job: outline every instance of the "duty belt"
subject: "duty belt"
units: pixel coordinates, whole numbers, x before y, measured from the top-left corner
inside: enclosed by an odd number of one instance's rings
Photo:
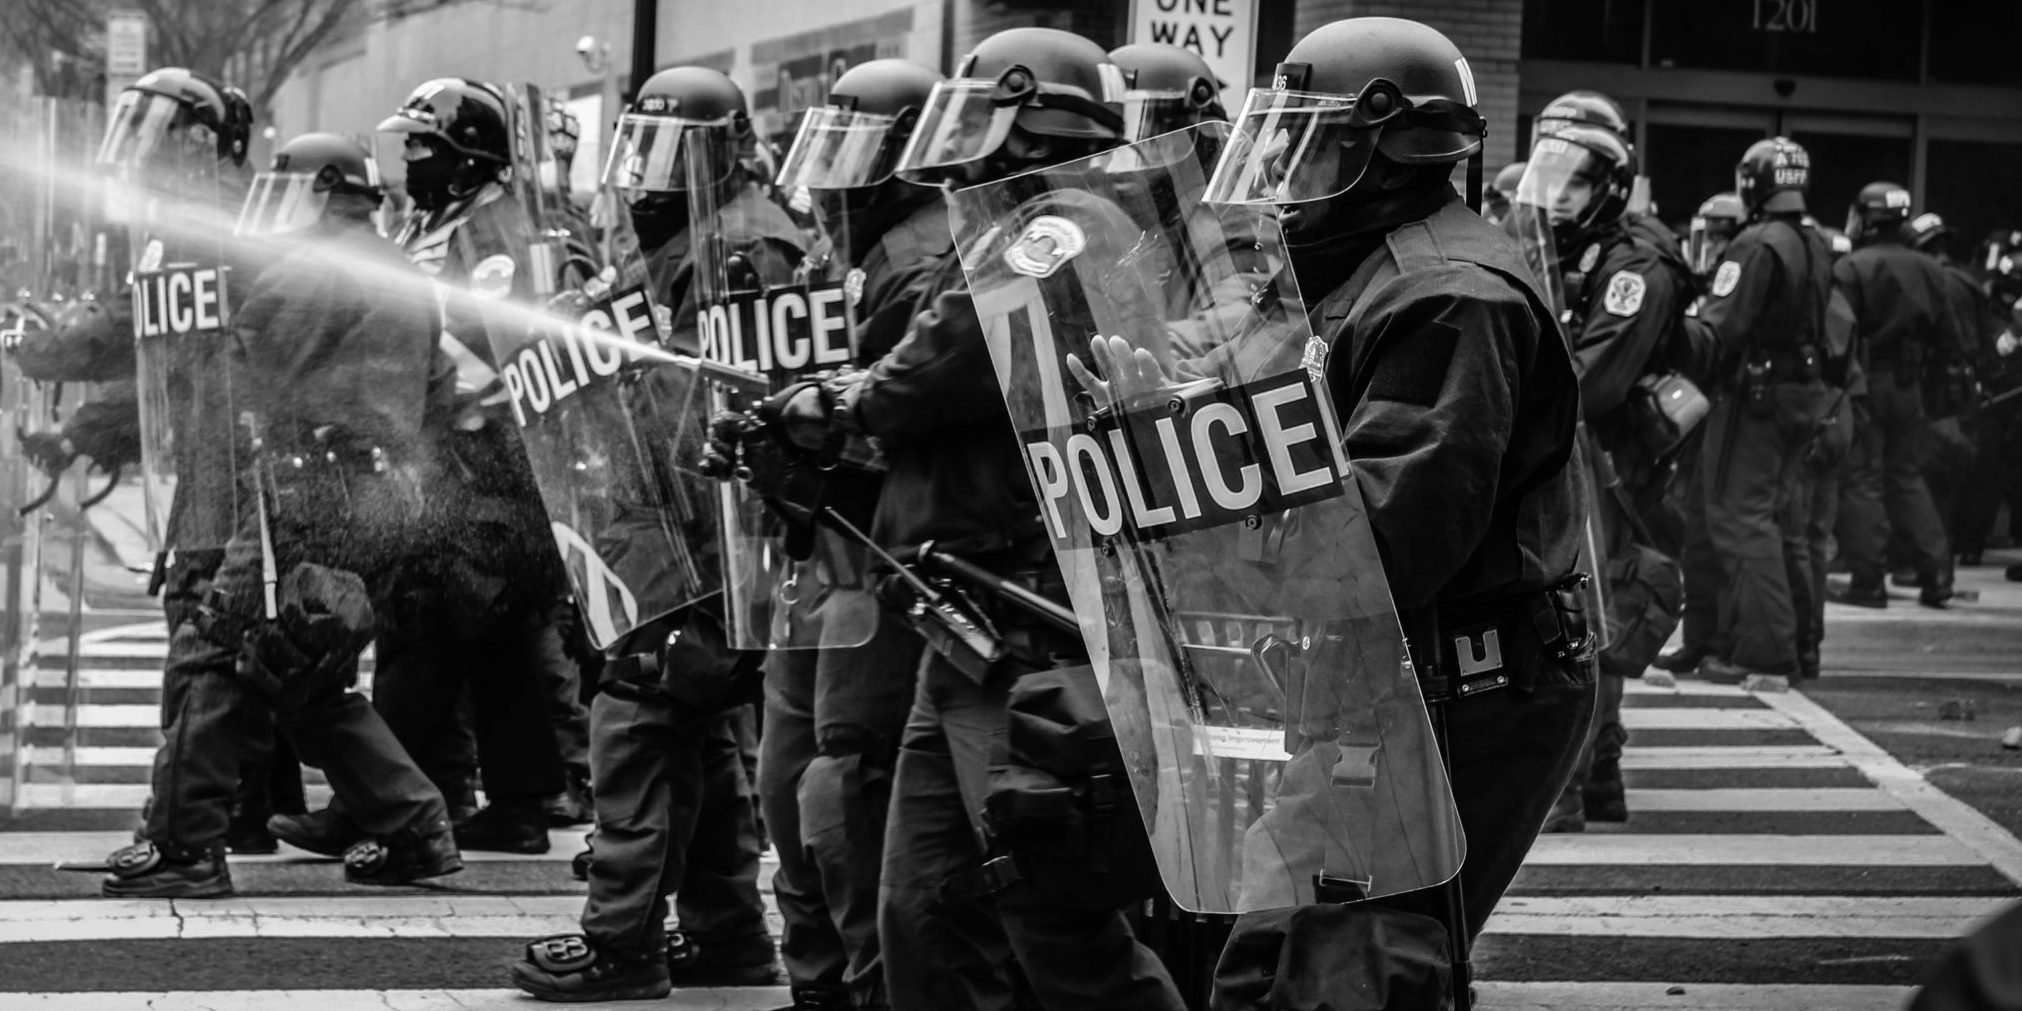
[[[1527,691],[1533,687],[1538,660],[1575,663],[1592,657],[1595,641],[1586,617],[1583,595],[1588,576],[1576,573],[1545,589],[1522,594],[1479,607],[1440,609],[1429,670],[1420,670],[1421,684],[1429,701],[1465,698],[1508,686]]]

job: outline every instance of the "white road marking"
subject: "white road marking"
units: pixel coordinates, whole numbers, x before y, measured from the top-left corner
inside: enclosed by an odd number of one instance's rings
[[[1682,1009],[1715,1009],[1719,1011],[1901,1011],[1915,990],[1905,986],[1699,984],[1682,985],[1683,994],[1669,994],[1670,984],[1663,982],[1484,982],[1479,983],[1480,1006],[1493,1011],[1678,1011]]]
[[[576,930],[584,902],[580,895],[530,896],[243,898],[211,900],[84,900],[0,902],[0,944],[68,940],[193,939],[288,937],[362,938],[530,937]]]
[[[1621,766],[1626,769],[1775,769],[1844,767],[1848,764],[1835,749],[1821,745],[1745,747],[1636,747],[1632,745],[1624,750]]]
[[[1795,812],[1885,811],[1905,809],[1904,803],[1875,788],[1804,789],[1732,789],[1628,790],[1625,798],[1631,813],[1670,811]]]
[[[1810,735],[1842,752],[1848,762],[1882,790],[1901,801],[1951,839],[1955,839],[2016,884],[2022,885],[2022,841],[1969,805],[1943,792],[1812,700],[1796,692],[1764,699],[1774,708],[1796,720]]]
[[[329,1011],[487,1011],[498,1008],[519,1011],[542,1006],[517,989],[489,990],[336,990],[190,991],[167,993],[117,992],[41,994],[0,993],[0,1006],[23,1011],[266,1011],[288,1007]],[[791,999],[788,988],[782,987],[680,988],[669,997],[645,1006],[660,1011],[765,1011]]]
[[[59,832],[0,832],[0,865],[50,865],[61,861],[81,862],[99,859],[131,841],[131,833],[123,831],[63,831]],[[529,855],[465,851],[462,856],[466,862],[543,861],[568,861],[583,848],[584,828],[549,830],[550,848],[547,854]],[[279,854],[264,856],[231,856],[231,864],[308,863],[330,863],[335,874],[335,859],[310,854],[283,844]]]
[[[1698,680],[1681,678],[1675,688],[1658,688],[1639,679],[1628,679],[1625,684],[1625,695],[1664,695],[1668,696],[1689,695],[1736,698],[1752,696],[1737,685],[1718,685]]]
[[[1945,835],[1780,835],[1758,834],[1659,834],[1588,833],[1540,835],[1527,857],[1526,864],[1555,866],[1674,864],[1706,866],[1727,865],[1827,866],[1985,866],[1985,858],[1965,843]]]
[[[2008,907],[2013,900],[2000,897],[1746,896],[1638,895],[1630,896],[1506,896],[1485,928],[1487,933],[1513,935],[1671,937],[1703,939],[1865,937],[1947,939],[1962,936]]]
[[[1798,726],[1791,718],[1775,711],[1764,709],[1664,708],[1631,708],[1622,710],[1623,724],[1628,730],[1651,729],[1761,730],[1766,729],[1793,729]]]

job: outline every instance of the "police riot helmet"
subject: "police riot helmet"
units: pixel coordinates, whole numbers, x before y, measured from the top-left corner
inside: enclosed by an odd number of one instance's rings
[[[1536,207],[1549,216],[1556,242],[1564,249],[1623,220],[1635,181],[1635,159],[1632,147],[1613,130],[1583,122],[1562,121],[1552,133],[1538,135],[1519,186],[1518,201]]]
[[[938,83],[900,160],[897,172],[921,182],[956,167],[981,163],[1002,152],[1015,127],[1026,134],[1070,143],[1050,149],[1048,159],[1058,161],[1110,147],[1123,139],[1125,76],[1099,45],[1079,35],[1051,28],[1029,27],[1003,30],[984,39],[962,59],[952,79]]]
[[[1110,57],[1123,72],[1126,87],[1124,106],[1126,139],[1134,142],[1189,127],[1204,121],[1227,121],[1227,115],[1220,101],[1220,82],[1203,57],[1191,50],[1167,43],[1137,43],[1111,50]]]
[[[1949,255],[1953,232],[1941,216],[1933,212],[1925,212],[1910,220],[1903,228],[1903,234],[1908,244],[1917,249],[1938,254]]]
[[[1849,208],[1845,230],[1847,237],[1858,247],[1901,236],[1900,229],[1910,219],[1911,195],[1904,187],[1890,182],[1876,181],[1863,187]]]
[[[660,71],[645,81],[619,121],[603,178],[630,202],[652,193],[685,193],[691,187],[685,138],[689,130],[708,130],[715,134],[709,152],[718,163],[703,170],[705,179],[725,179],[735,169],[738,156],[754,137],[744,91],[722,71],[700,66],[682,66]]]
[[[1736,193],[1751,216],[1766,214],[1801,213],[1806,210],[1805,195],[1809,182],[1809,155],[1803,147],[1787,137],[1779,136],[1755,142],[1746,151],[1735,169]]]
[[[476,193],[486,185],[506,177],[513,160],[506,101],[495,86],[462,78],[438,78],[420,84],[394,114],[379,122],[378,131],[403,136],[408,191],[419,208],[432,211]]]
[[[572,163],[579,146],[581,131],[579,118],[557,96],[544,96],[544,123],[548,141],[548,149],[554,157],[565,163]]]
[[[108,167],[138,169],[153,164],[202,156],[232,166],[244,166],[251,134],[252,110],[245,92],[188,69],[172,67],[153,70],[122,90],[112,114],[96,161]]]
[[[1747,218],[1747,212],[1737,194],[1729,192],[1714,194],[1703,202],[1691,220],[1686,245],[1687,260],[1694,273],[1702,276],[1709,275],[1720,261],[1728,244],[1741,229]]]
[[[1981,257],[1981,266],[1994,293],[2001,296],[2006,301],[2013,301],[2022,291],[2022,230],[2005,230],[1992,235],[1984,245]]]
[[[1632,142],[1632,133],[1625,111],[1615,100],[1601,92],[1589,90],[1575,90],[1563,94],[1546,105],[1536,118],[1534,130],[1538,136],[1549,136],[1567,125],[1584,125],[1602,128],[1613,133],[1625,142]]]
[[[875,187],[891,179],[936,85],[944,79],[938,72],[910,60],[892,58],[869,61],[850,68],[831,84],[827,102],[807,109],[777,176],[777,187],[789,191],[805,187],[815,190]]]
[[[501,167],[512,164],[510,134],[505,100],[495,86],[460,78],[437,78],[419,85],[395,113],[378,123],[377,131],[431,138],[443,148],[473,163],[488,162]]]
[[[1507,165],[1496,174],[1491,185],[1491,190],[1502,195],[1505,200],[1513,199],[1518,190],[1519,184],[1528,166],[1527,161],[1520,160]]]
[[[1417,21],[1365,16],[1326,24],[1299,41],[1276,68],[1271,87],[1252,89],[1237,120],[1235,134],[1219,161],[1206,198],[1219,203],[1283,204],[1325,200],[1347,192],[1360,181],[1375,153],[1406,166],[1452,165],[1480,150],[1487,123],[1476,110],[1476,86],[1466,58],[1445,35]]]
[[[276,151],[270,168],[256,175],[234,232],[240,235],[260,235],[306,228],[321,219],[332,193],[360,196],[376,207],[383,195],[376,163],[367,149],[352,139],[332,133],[308,133],[292,139]]]

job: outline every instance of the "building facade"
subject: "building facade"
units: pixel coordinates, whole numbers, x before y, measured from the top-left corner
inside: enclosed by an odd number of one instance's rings
[[[1982,4],[1951,0],[1084,0],[659,0],[656,66],[697,63],[723,68],[748,89],[761,130],[777,139],[789,136],[800,110],[821,100],[837,73],[864,59],[898,55],[945,69],[977,40],[1003,27],[1034,24],[1064,28],[1116,46],[1161,23],[1179,40],[1216,38],[1214,23],[1245,22],[1254,76],[1265,77],[1297,36],[1336,18],[1369,15],[1407,16],[1438,26],[1468,54],[1490,131],[1486,155],[1490,174],[1528,147],[1530,119],[1555,95],[1574,88],[1602,89],[1624,103],[1632,117],[1660,216],[1680,226],[1704,197],[1730,187],[1733,163],[1751,141],[1779,132],[1793,136],[1813,151],[1813,212],[1836,226],[1858,187],[1878,179],[1897,181],[1975,240],[1992,228],[2022,225],[2022,62],[2006,49],[2022,32],[2022,4]],[[307,60],[275,105],[280,131],[367,132],[416,82],[443,74],[528,79],[569,96],[587,125],[608,120],[606,92],[618,90],[575,52],[578,38],[593,35],[621,66],[629,60],[632,0],[519,3],[457,0],[380,22]],[[587,135],[578,182],[595,173],[595,142]]]

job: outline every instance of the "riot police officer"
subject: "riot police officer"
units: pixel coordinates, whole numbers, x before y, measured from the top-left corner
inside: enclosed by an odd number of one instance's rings
[[[397,238],[414,264],[453,293],[445,302],[441,345],[457,373],[456,393],[431,412],[430,437],[453,466],[443,472],[461,493],[435,498],[425,522],[434,550],[408,557],[398,578],[404,607],[382,618],[377,638],[374,704],[451,801],[461,847],[539,854],[549,847],[543,801],[565,789],[563,763],[549,722],[539,664],[565,662],[550,609],[565,591],[547,522],[516,438],[506,428],[499,377],[484,330],[491,322],[478,297],[537,285],[523,262],[533,229],[508,189],[513,159],[505,98],[493,85],[446,77],[422,84],[379,129],[403,138],[408,189],[416,208]],[[314,853],[338,849],[357,831],[347,811],[335,806],[307,817],[272,819],[276,835]],[[462,739],[460,704],[466,684],[474,745],[488,800],[485,810],[467,814],[471,791],[467,759],[454,744]]]
[[[1945,531],[1922,472],[1929,428],[1924,382],[1958,361],[1965,345],[1947,299],[1945,273],[1935,261],[1907,246],[1903,229],[1910,216],[1910,193],[1894,183],[1876,182],[1864,187],[1849,211],[1847,231],[1856,248],[1833,268],[1834,282],[1858,320],[1855,334],[1867,378],[1865,399],[1856,401],[1856,435],[1844,486],[1838,532],[1852,578],[1845,591],[1834,591],[1834,601],[1866,607],[1886,607],[1887,548],[1892,533],[1901,538],[1918,579],[1920,604],[1940,608],[1952,595],[1952,571]]]
[[[1649,439],[1655,409],[1640,380],[1677,371],[1674,348],[1682,338],[1684,309],[1692,293],[1692,279],[1673,242],[1651,242],[1644,231],[1630,229],[1628,205],[1636,174],[1635,151],[1614,130],[1580,121],[1567,121],[1534,142],[1520,199],[1545,210],[1556,252],[1588,430],[1600,455],[1592,458],[1602,489],[1603,542],[1611,562],[1635,555],[1635,578],[1616,590],[1626,595],[1646,592],[1635,582],[1677,577],[1674,570],[1640,552],[1660,550],[1645,518],[1657,510],[1671,477],[1670,447],[1653,446]],[[1601,659],[1600,705],[1590,743],[1591,761],[1582,763],[1555,812],[1549,830],[1580,830],[1586,820],[1621,821],[1627,817],[1619,760],[1628,736],[1620,717],[1624,678],[1639,677],[1652,657],[1641,648],[1662,643],[1670,629],[1639,636],[1624,627]]]
[[[1006,607],[994,617],[1015,649],[972,675],[939,651],[926,654],[899,756],[887,833],[879,920],[891,1006],[902,1009],[1002,1007],[1014,1000],[1007,964],[1014,957],[1042,1007],[1180,1008],[1181,999],[1160,962],[1133,938],[1120,906],[1095,895],[1065,900],[1016,875],[1002,876],[1004,856],[984,849],[986,796],[994,756],[1007,735],[1009,703],[1021,678],[1043,674],[1083,648],[1076,638]],[[890,468],[878,506],[874,537],[900,557],[929,545],[1042,593],[1059,593],[1051,552],[959,260],[947,257],[901,344],[854,380],[791,397],[782,412],[796,431],[813,429],[817,443],[832,426],[878,438]],[[924,182],[982,183],[1088,156],[1116,145],[1124,136],[1123,75],[1099,45],[1051,28],[1020,28],[994,34],[962,59],[955,78],[937,87],[899,169]],[[1075,255],[1121,257],[1124,249],[1092,245],[1122,242],[1122,212],[1063,201],[1052,214],[1088,216],[1061,229],[1092,244]]]
[[[782,955],[798,1008],[886,1007],[877,908],[887,808],[922,642],[905,624],[887,619],[862,647],[777,651],[767,658],[764,733],[761,738],[758,789],[780,864],[773,883],[785,927]],[[854,322],[852,337],[857,363],[868,365],[891,351],[902,339],[918,302],[953,250],[946,207],[938,190],[900,178],[894,170],[941,75],[909,60],[882,59],[854,66],[833,83],[826,103],[807,110],[777,179],[781,191],[808,190],[822,240],[806,261],[810,275],[841,275]],[[867,513],[878,492],[876,477],[839,468],[830,472],[823,500],[833,508]],[[869,516],[854,515],[851,522],[868,528]]]
[[[1687,242],[1687,258],[1695,276],[1703,282],[1709,282],[1728,245],[1745,224],[1746,213],[1738,197],[1729,191],[1709,196],[1700,206],[1690,221]]]
[[[598,824],[586,870],[589,889],[579,933],[534,941],[512,971],[515,983],[538,998],[559,1001],[649,999],[665,996],[673,986],[770,983],[777,958],[757,884],[761,846],[734,713],[745,704],[759,655],[730,648],[720,601],[688,606],[638,628],[608,647],[598,694],[591,704],[593,792]],[[697,276],[732,260],[759,286],[788,283],[803,258],[798,231],[743,165],[742,150],[754,140],[744,92],[721,71],[676,66],[649,77],[622,118],[605,179],[623,199],[642,263],[613,263],[622,271],[643,271],[660,304],[671,309],[671,344],[692,355],[701,349],[696,320],[706,284]],[[670,893],[675,894],[679,931],[666,930]],[[712,159],[709,165],[688,165],[692,157]],[[699,179],[710,192],[690,188]]]
[[[1350,460],[1419,669],[1467,696],[1448,701],[1453,792],[1467,840],[1461,936],[1477,933],[1507,887],[1571,772],[1592,715],[1595,687],[1589,640],[1571,596],[1580,553],[1582,497],[1570,467],[1580,396],[1568,349],[1521,254],[1500,229],[1468,211],[1449,181],[1453,166],[1478,151],[1487,125],[1470,103],[1475,89],[1465,56],[1441,33],[1411,20],[1371,17],[1339,21],[1316,30],[1292,47],[1271,88],[1254,90],[1235,126],[1256,142],[1232,147],[1209,190],[1220,198],[1279,204],[1295,275],[1316,332],[1333,342],[1326,361]],[[1244,1006],[1271,1006],[1272,969],[1246,960],[1299,939],[1297,915],[1280,912],[1243,917],[1218,969],[1218,997]],[[1482,667],[1453,652],[1493,627],[1502,646],[1484,692],[1467,689]],[[1444,918],[1453,911],[1429,890],[1379,901],[1386,907]],[[1287,121],[1306,123],[1288,147],[1263,142]],[[1310,105],[1353,110],[1340,116],[1289,117]],[[1340,962],[1332,952],[1314,959],[1317,974]],[[1223,178],[1256,182],[1222,190]]]
[[[1953,404],[1954,409],[1967,408],[1967,423],[1975,448],[1974,458],[1963,478],[1952,482],[1946,514],[1953,553],[1961,566],[1978,566],[2001,498],[2013,479],[2012,451],[2007,444],[2007,432],[2016,415],[2009,400],[1986,410],[1970,410],[1971,404]],[[1905,225],[1909,245],[1934,257],[1945,273],[1947,300],[1961,337],[1971,345],[1962,349],[1958,361],[1975,366],[1975,385],[1984,384],[1996,391],[2009,387],[2012,374],[2005,366],[1998,339],[2004,328],[1989,293],[1972,271],[1955,257],[1956,236],[1939,215],[1927,211]],[[1955,388],[1959,375],[1956,369],[1947,377]]]
[[[1749,223],[1727,247],[1696,317],[1687,322],[1706,346],[1717,349],[1708,388],[1715,401],[1703,427],[1700,456],[1686,487],[1686,556],[1719,559],[1712,593],[1695,584],[1696,568],[1687,568],[1686,643],[1704,654],[1668,661],[1690,661],[1710,680],[1739,683],[1752,673],[1788,679],[1800,674],[1799,623],[1785,546],[1805,543],[1800,514],[1789,505],[1799,495],[1803,458],[1830,403],[1827,381],[1844,382],[1847,362],[1832,359],[1825,323],[1833,256],[1825,239],[1802,222],[1810,159],[1802,147],[1780,136],[1751,145],[1736,168],[1736,192],[1749,213]],[[1703,639],[1693,633],[1698,627],[1710,628]],[[1694,612],[1710,602],[1712,614]]]
[[[361,835],[343,852],[346,879],[389,886],[460,870],[444,803],[368,702],[348,689],[377,613],[393,610],[389,576],[399,560],[418,551],[419,507],[433,467],[421,439],[435,326],[434,297],[372,223],[381,194],[364,149],[336,135],[310,134],[285,144],[249,194],[238,232],[245,262],[268,262],[231,318],[239,359],[223,365],[237,374],[232,412],[251,421],[248,491],[232,496],[234,531],[201,608],[174,631],[166,692],[176,703],[156,766],[158,779],[143,839],[113,855],[104,891],[109,896],[198,897],[230,894],[231,881],[214,844],[224,825],[224,793],[248,729],[245,714],[265,704],[306,762],[323,768]]]
[[[1497,172],[1484,195],[1483,215],[1492,223],[1500,225],[1507,219],[1523,175],[1527,168],[1527,162],[1517,161],[1505,166]]]

